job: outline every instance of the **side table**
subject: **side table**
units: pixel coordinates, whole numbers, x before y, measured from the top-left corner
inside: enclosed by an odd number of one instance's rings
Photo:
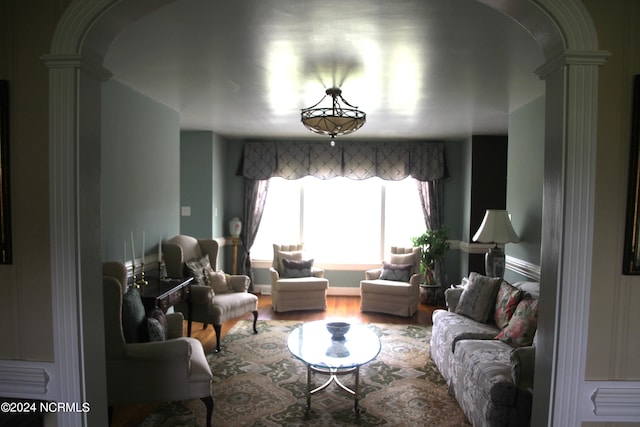
[[[166,313],[168,309],[181,301],[186,302],[188,308],[187,312],[188,328],[190,337],[192,309],[192,304],[190,296],[190,285],[193,279],[192,277],[181,279],[160,279],[156,277],[147,277],[148,284],[140,287],[141,298],[147,314],[148,314],[156,308],[160,309]]]

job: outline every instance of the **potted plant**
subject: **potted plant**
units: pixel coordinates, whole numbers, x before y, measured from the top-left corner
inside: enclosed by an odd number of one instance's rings
[[[444,259],[445,255],[449,248],[448,235],[448,228],[444,226],[440,228],[432,230],[426,230],[422,235],[412,238],[413,245],[421,248],[421,271],[425,279],[425,285],[436,285],[438,284],[434,275],[435,263]]]

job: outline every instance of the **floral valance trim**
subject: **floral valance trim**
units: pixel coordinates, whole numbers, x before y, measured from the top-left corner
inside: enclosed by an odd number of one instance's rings
[[[333,148],[325,142],[249,142],[245,143],[242,164],[242,176],[254,180],[265,180],[275,176],[287,179],[299,179],[309,175],[322,179],[328,179],[340,176],[358,180],[377,177],[387,180],[400,180],[410,176],[420,181],[431,181],[447,177],[447,170],[444,143],[438,142],[349,142]]]

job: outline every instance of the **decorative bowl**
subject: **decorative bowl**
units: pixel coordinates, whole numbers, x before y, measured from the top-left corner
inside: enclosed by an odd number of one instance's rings
[[[346,322],[328,322],[326,325],[327,329],[332,336],[332,339],[337,340],[344,340],[344,335],[348,332],[350,328],[350,324]]]

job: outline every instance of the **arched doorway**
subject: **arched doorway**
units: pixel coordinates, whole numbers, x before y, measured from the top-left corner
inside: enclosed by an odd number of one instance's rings
[[[596,111],[594,105],[598,79],[597,70],[606,55],[598,51],[594,28],[584,8],[578,0],[514,0],[507,6],[497,0],[479,0],[517,21],[534,35],[543,49],[546,62],[537,72],[546,82],[545,174],[542,267],[541,322],[540,356],[536,369],[536,395],[534,401],[534,420],[536,424],[576,425],[574,408],[582,403],[571,399],[583,378],[584,364],[574,363],[564,348],[558,348],[555,343],[570,337],[574,348],[586,348],[586,325],[590,283],[591,245],[593,234],[593,184]],[[101,324],[101,292],[86,292],[100,277],[100,181],[100,86],[110,75],[100,65],[111,41],[129,23],[172,0],[86,0],[73,2],[59,23],[46,63],[50,69],[50,129],[52,294],[54,310],[55,366],[60,383],[60,401],[91,401],[97,408],[81,420],[74,414],[58,414],[60,425],[86,425],[106,418],[97,407],[105,400],[103,363],[104,359]],[[561,406],[566,410],[566,415],[555,413],[552,408]],[[565,215],[572,215],[572,222],[565,221]]]

